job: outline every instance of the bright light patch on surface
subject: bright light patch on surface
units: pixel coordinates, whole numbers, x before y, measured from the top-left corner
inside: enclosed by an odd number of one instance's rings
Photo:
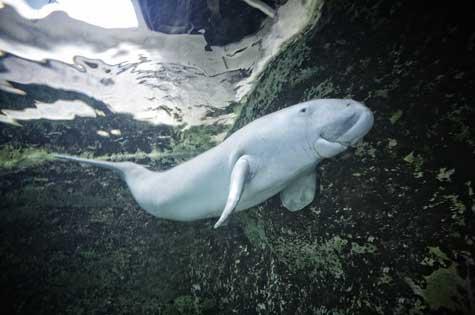
[[[138,23],[133,6],[130,0],[83,0],[79,1],[75,0],[58,0],[58,4],[63,11],[73,18],[83,21],[87,23],[106,28],[130,28],[137,27]]]
[[[214,46],[211,51],[205,50],[207,43],[203,35],[191,34],[172,35],[151,31],[143,27],[141,11],[136,11],[140,27],[107,29],[97,22],[111,23],[106,19],[120,20],[122,27],[128,18],[120,18],[124,13],[136,15],[133,9],[138,6],[138,0],[61,0],[57,4],[43,4],[38,0],[35,9],[23,0],[3,0],[11,4],[0,10],[0,49],[11,54],[2,58],[2,65],[6,70],[0,74],[0,89],[9,93],[24,94],[18,87],[7,83],[47,85],[51,88],[82,93],[104,103],[111,113],[132,114],[134,119],[155,124],[194,126],[213,123],[230,124],[237,115],[224,110],[231,102],[239,102],[252,91],[261,74],[274,57],[305,29],[308,24],[317,22],[323,0],[292,0],[279,7],[275,19],[265,19],[259,31],[236,42],[223,46]],[[85,23],[78,19],[92,20],[94,16],[96,25]],[[54,13],[41,17],[48,10]],[[37,115],[38,119],[49,117]],[[97,108],[96,115],[101,115]],[[69,13],[60,12],[58,8]]]
[[[22,125],[20,124],[14,119],[8,116],[0,114],[0,122],[21,127]]]
[[[39,0],[3,0],[3,2],[12,6],[23,16],[29,19],[40,19],[45,17],[55,11],[65,11],[71,18],[104,28],[134,28],[139,26],[132,1],[130,0],[58,0],[52,3],[46,3],[49,1]]]
[[[11,85],[10,83],[6,81],[0,80],[0,90],[2,90],[8,93],[10,93],[18,95],[25,95],[27,94],[23,91],[12,86]]]
[[[61,120],[73,120],[76,116],[83,117],[96,117],[95,110],[80,100],[68,101],[60,100],[54,103],[48,103],[36,102],[35,108],[27,108],[23,110],[13,110],[3,109],[2,111],[5,115],[3,121],[8,120],[27,120],[38,119]]]
[[[101,130],[99,130],[95,133],[98,135],[102,137],[110,137],[110,135],[107,131]]]

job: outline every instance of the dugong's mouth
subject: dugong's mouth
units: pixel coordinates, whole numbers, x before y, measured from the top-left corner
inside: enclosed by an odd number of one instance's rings
[[[372,113],[370,110],[366,110],[361,113],[356,121],[351,128],[340,137],[338,138],[338,142],[349,146],[355,145],[358,142],[367,134],[372,127],[374,122],[374,118]]]
[[[354,145],[362,139],[366,135],[373,125],[374,119],[372,112],[369,109],[362,105],[359,111],[346,118],[328,126],[329,127],[323,129],[320,135],[321,138],[329,142],[342,145],[346,148]]]

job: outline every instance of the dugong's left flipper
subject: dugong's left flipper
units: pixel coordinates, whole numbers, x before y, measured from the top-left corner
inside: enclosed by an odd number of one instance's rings
[[[219,219],[214,226],[214,228],[217,228],[223,224],[228,218],[238,203],[242,194],[245,182],[248,176],[249,170],[249,162],[245,156],[241,156],[236,162],[234,166],[231,174],[230,183],[230,187],[226,204],[224,209]]]
[[[312,202],[319,187],[319,177],[316,171],[312,171],[312,172],[299,177],[288,185],[282,192],[281,190],[280,196],[282,203],[288,210],[293,211],[297,211],[302,209],[306,206]]]

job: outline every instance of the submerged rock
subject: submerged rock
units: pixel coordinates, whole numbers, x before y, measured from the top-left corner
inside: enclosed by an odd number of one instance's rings
[[[231,131],[263,115],[306,99],[321,97],[350,97],[363,102],[375,112],[375,125],[370,134],[354,151],[322,164],[321,196],[304,210],[294,213],[285,210],[275,197],[251,211],[235,215],[227,226],[219,230],[212,229],[213,220],[187,224],[157,220],[139,210],[119,179],[107,172],[54,163],[26,163],[27,167],[4,175],[1,182],[2,280],[2,300],[10,302],[4,308],[19,313],[112,313],[221,314],[225,313],[256,314],[474,314],[474,179],[474,137],[471,123],[474,119],[475,78],[473,53],[475,33],[472,5],[463,3],[451,6],[400,1],[368,1],[326,0],[319,22],[293,42],[269,64],[252,93],[241,103],[239,117]],[[109,130],[120,129],[122,135],[98,138],[86,117],[76,120],[81,133],[91,135],[83,139],[60,123],[32,122],[33,130],[46,130],[60,142],[54,149],[69,147],[72,151],[89,146],[89,151],[101,154],[145,151],[138,159],[158,169],[168,168],[187,158],[179,155],[150,155],[157,144],[166,146],[170,152],[199,152],[213,145],[212,135],[226,131],[220,127],[194,128],[178,135],[168,128],[147,127],[125,116],[100,118]],[[33,131],[24,134],[18,127],[0,125],[2,143],[8,143],[16,160],[37,150],[16,152],[12,144],[39,140]],[[134,145],[141,137],[147,140],[148,147]],[[115,137],[130,137],[129,141],[114,142]],[[56,136],[57,131],[67,133],[69,137]]]

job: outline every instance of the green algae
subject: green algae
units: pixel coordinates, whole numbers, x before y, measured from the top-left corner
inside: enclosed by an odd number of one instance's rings
[[[238,217],[240,222],[243,227],[244,233],[251,244],[259,248],[263,249],[271,245],[269,240],[266,234],[265,228],[265,224],[262,220],[252,214],[254,209],[249,209],[249,211],[244,212],[240,213]]]
[[[168,315],[178,315],[197,314],[195,315],[203,314],[208,312],[216,307],[216,301],[211,299],[202,299],[189,295],[182,295],[175,298],[172,303],[165,306],[161,314]]]
[[[194,257],[198,270],[202,291],[217,295],[216,299],[223,308],[223,313],[234,312],[246,313],[244,309],[248,301],[257,305],[265,304],[267,308],[257,313],[293,313],[293,305],[303,305],[308,313],[329,314],[425,314],[431,311],[441,313],[452,312],[470,314],[473,309],[463,309],[464,288],[468,289],[467,281],[460,263],[455,264],[441,248],[455,250],[465,245],[462,236],[468,240],[473,236],[471,220],[462,220],[470,208],[470,201],[466,202],[466,196],[457,190],[458,176],[443,176],[441,182],[437,178],[439,168],[430,169],[436,160],[448,157],[442,154],[431,155],[425,150],[410,152],[416,146],[433,145],[440,135],[439,128],[432,128],[432,139],[414,137],[418,131],[408,123],[404,134],[388,132],[413,117],[414,111],[408,107],[412,106],[424,114],[421,104],[426,98],[421,93],[413,94],[417,101],[413,105],[404,92],[398,91],[398,78],[410,74],[410,68],[406,67],[401,52],[414,51],[419,47],[402,47],[393,54],[386,54],[378,48],[387,45],[382,35],[381,40],[384,44],[377,47],[364,47],[364,40],[359,40],[351,49],[351,58],[340,58],[341,49],[333,49],[335,63],[317,60],[331,69],[331,86],[335,92],[347,91],[337,76],[339,62],[345,65],[351,64],[357,71],[363,66],[368,75],[379,80],[380,86],[364,79],[362,84],[371,86],[370,92],[366,87],[358,94],[360,76],[356,76],[349,71],[344,81],[356,82],[354,92],[361,100],[367,95],[366,104],[377,111],[375,117],[384,117],[376,124],[378,128],[369,135],[367,144],[357,148],[356,157],[336,162],[342,170],[340,163],[353,167],[363,159],[363,166],[383,172],[379,177],[374,170],[370,179],[378,183],[376,188],[366,177],[367,172],[358,171],[362,175],[357,178],[363,188],[354,190],[343,182],[352,180],[334,169],[330,163],[326,174],[334,177],[330,181],[339,189],[330,189],[327,206],[337,205],[325,212],[325,219],[304,231],[290,219],[286,226],[289,233],[283,231],[276,222],[282,214],[267,214],[272,211],[281,211],[266,205],[258,210],[258,214],[243,218],[243,235],[256,250],[249,254],[250,246],[244,245],[245,250],[236,248],[244,240],[238,235],[226,232],[226,241],[222,241],[213,230],[202,232],[198,237],[194,234],[179,241],[173,237],[187,229],[185,225],[175,226],[167,232],[161,228],[154,230],[150,234],[162,234],[149,243],[155,243],[158,238],[167,238],[173,243],[173,249],[156,246],[161,252],[153,252],[145,257],[145,263],[161,264],[154,259],[164,253],[172,255],[183,251]],[[98,292],[94,287],[79,286],[88,290],[69,290],[68,294],[77,295],[88,307],[83,307],[76,301],[66,309],[66,313],[86,313],[97,312],[98,306],[111,298],[115,305],[114,311],[126,313],[160,313],[179,314],[185,311],[196,312],[196,301],[188,292],[172,292],[171,297],[160,290],[163,284],[159,274],[146,273],[143,280],[138,279],[125,283],[113,281],[120,278],[120,273],[108,272],[114,266],[106,264],[94,266],[105,270],[106,276],[101,278],[94,274],[90,282],[102,289]],[[285,91],[289,86],[297,88],[302,85],[307,85],[303,91],[312,91],[318,95],[317,86],[330,75],[313,64],[306,70],[307,56],[300,65],[293,70],[284,72],[290,77],[289,83],[262,84],[269,87],[269,91],[254,99],[254,109],[248,109],[246,103],[242,104],[243,116],[247,110],[251,113],[246,119],[252,120],[270,111],[276,110],[295,101],[293,97],[281,99],[279,95],[289,95]],[[113,155],[100,155],[101,159],[115,160],[176,158],[173,154],[193,155],[212,145],[213,137],[197,131],[197,135],[182,140],[188,145],[161,152],[157,149]],[[443,139],[454,139],[463,144],[472,143],[471,131],[464,117],[470,117],[467,113],[456,112],[447,118],[455,128],[450,127],[449,137]],[[407,157],[406,166],[414,169],[414,175],[424,172],[432,175],[424,177],[443,184],[445,190],[432,197],[421,192],[425,190],[431,191],[439,187],[431,187],[431,183],[413,185],[398,166],[403,156]],[[356,243],[348,234],[363,235],[361,240],[365,240],[364,233],[369,229],[376,229],[384,242],[384,246],[377,245],[382,252],[385,247],[395,250],[379,253],[371,246],[367,247],[365,241]],[[357,203],[356,198],[366,205],[367,214],[356,211],[343,221],[332,214],[342,204]],[[100,208],[96,214],[89,215],[93,224],[120,224],[110,212],[109,208]],[[390,64],[388,76],[379,76],[370,69],[376,67],[377,55],[359,59],[357,55],[360,44],[365,54],[376,53],[389,58],[383,58],[377,68],[387,72],[386,64]],[[348,12],[354,12],[355,19],[364,19],[370,13],[377,16],[377,10],[369,7],[367,11],[358,11],[364,5],[351,3]],[[108,250],[86,247],[79,257],[89,263]],[[410,268],[417,295],[401,287],[401,277]],[[359,278],[357,274],[361,267],[376,270],[375,277]],[[404,121],[399,117],[393,126],[389,125],[391,117],[398,112],[399,106],[404,114]],[[190,266],[177,261],[171,272],[187,270]],[[412,202],[432,199],[429,207],[420,209]],[[116,287],[123,287],[118,294],[102,297],[102,290],[109,291]],[[397,8],[398,3],[394,3],[395,9],[388,4],[392,19],[397,19],[399,12]],[[113,260],[130,262],[125,254],[113,253]],[[53,265],[67,264],[71,257],[65,256],[53,261]],[[46,192],[32,192],[29,187],[32,199],[42,200]],[[426,110],[427,118],[445,119],[444,110],[432,117]],[[306,214],[299,214],[301,220],[314,220],[308,209]],[[197,250],[187,252],[183,243],[193,243]],[[394,266],[390,271],[379,272],[381,264]],[[58,286],[62,290],[75,286],[75,281]],[[388,157],[381,146],[390,148],[395,155]],[[121,262],[116,269],[127,275],[127,270]],[[261,107],[259,102],[269,96],[272,101]],[[345,35],[331,33],[328,42]],[[137,228],[133,232],[140,235],[151,231]],[[216,255],[203,254],[211,246]],[[395,73],[391,74],[391,61],[397,59],[394,69]],[[346,243],[333,239],[333,235],[339,235]],[[439,104],[433,104],[430,111],[442,108]],[[445,238],[458,232],[456,240]],[[407,190],[412,193],[401,197],[402,190]],[[77,276],[77,280],[81,283],[89,279]],[[273,80],[280,80],[276,74],[267,77]],[[347,14],[335,14],[345,21]],[[136,300],[137,305],[130,309],[131,300]],[[111,190],[111,195],[115,197],[120,190]],[[146,285],[143,289],[132,287],[137,284]],[[423,65],[417,65],[422,73],[426,73]],[[435,244],[425,250],[422,244]],[[66,270],[63,276],[67,279],[71,272]],[[314,39],[319,45],[322,34]],[[341,282],[334,279],[343,280],[347,286],[339,286]],[[451,153],[454,148],[449,145],[446,150]],[[102,313],[110,313],[110,309],[101,309]],[[270,252],[270,263],[264,259]],[[358,36],[358,31],[352,31],[351,36]],[[119,228],[127,231],[127,226],[123,224]],[[101,287],[100,281],[107,283],[107,287]],[[104,237],[109,234],[108,230],[100,234]],[[83,235],[79,233],[78,242],[82,241]],[[94,157],[91,153],[86,153],[85,157]],[[293,280],[303,275],[304,280]],[[374,23],[387,23],[382,19]],[[455,226],[451,222],[464,222]],[[329,1],[329,5],[336,6],[335,2]],[[385,202],[378,202],[378,198],[383,198]],[[293,43],[290,48],[301,45]],[[265,282],[266,276],[273,280]],[[396,155],[400,149],[404,154]],[[197,283],[196,274],[192,282]],[[238,299],[242,295],[249,299]],[[370,31],[364,37],[371,37]],[[180,141],[175,139],[175,144],[179,145]],[[388,184],[388,177],[394,183]],[[308,79],[318,83],[308,83]],[[139,222],[144,226],[149,222]],[[342,309],[344,305],[348,305],[348,309]],[[441,87],[441,93],[447,92]],[[193,226],[202,226],[197,222]],[[435,223],[437,229],[431,229]],[[453,166],[446,166],[447,171]],[[411,105],[406,108],[403,103]],[[16,198],[13,193],[10,199]],[[353,290],[345,291],[352,286]],[[294,214],[285,213],[289,217]],[[78,232],[70,230],[70,234]],[[337,279],[334,274],[341,275]],[[329,261],[328,268],[324,265]],[[420,123],[426,122],[421,118]],[[203,230],[207,227],[205,222]]]
[[[164,151],[156,147],[148,152],[138,150],[134,152],[126,152],[100,155],[96,155],[91,151],[84,151],[76,156],[92,159],[115,161],[141,160],[146,159],[154,160],[169,159],[174,159],[181,161],[188,159],[201,153],[209,149],[217,144],[216,134],[225,132],[230,126],[218,125],[192,127],[180,133],[178,140],[173,140],[171,149]],[[55,158],[52,154],[51,149],[43,148],[15,147],[11,145],[5,145],[0,148],[0,170],[9,171],[17,169],[22,169],[39,166],[47,162],[55,160]],[[56,152],[65,151],[64,149],[60,149]]]
[[[377,250],[376,246],[375,246],[372,244],[365,244],[361,245],[355,242],[352,242],[351,245],[351,253],[354,254],[360,254],[375,253]]]
[[[293,76],[291,82],[290,80],[290,85],[291,87],[295,87],[301,84],[313,79],[313,78],[318,77],[318,75],[323,68],[324,67],[318,66],[313,66],[315,67],[304,68],[296,75],[298,76]]]
[[[441,182],[450,182],[451,180],[451,176],[455,173],[455,169],[440,168],[439,172],[437,175],[437,180],[439,180]]]
[[[473,135],[473,128],[469,128],[469,122],[467,121],[467,117],[470,117],[474,112],[473,106],[466,104],[462,104],[457,107],[452,109],[445,118],[450,121],[453,126],[453,128],[449,134],[453,139],[459,142],[468,144],[472,147],[474,147],[475,143]]]
[[[211,125],[193,126],[182,131],[177,138],[178,139],[173,139],[172,145],[173,151],[178,152],[191,152],[204,151],[211,148],[217,144],[215,138],[216,135],[225,132],[229,129],[229,126],[220,124]]]
[[[364,158],[365,157],[370,157],[374,159],[376,157],[376,153],[377,149],[371,144],[367,142],[363,141],[360,141],[356,146],[355,155],[358,157]]]
[[[155,147],[150,152],[138,151],[131,153],[129,152],[106,155],[94,156],[89,152],[82,153],[81,157],[88,158],[92,158],[100,160],[119,161],[141,160],[148,159],[153,161],[165,159],[172,159],[181,162],[196,156],[218,144],[218,141],[215,135],[226,132],[230,127],[226,125],[216,124],[214,125],[193,126],[178,133],[171,141],[171,149],[165,151]]]
[[[184,295],[186,296],[181,296],[177,297],[174,301],[174,303],[178,311],[183,314],[189,314],[194,311],[195,306],[194,302],[195,302],[193,297],[188,295]]]
[[[399,111],[394,112],[389,119],[391,124],[395,124],[399,121],[403,114],[403,111],[401,110],[397,110]]]
[[[455,311],[461,311],[465,314],[470,314],[468,310],[460,298],[462,297],[458,288],[465,286],[465,281],[461,278],[457,272],[455,264],[451,264],[448,268],[440,268],[434,271],[429,275],[424,277],[426,284],[425,288],[422,287],[409,278],[405,278],[406,283],[410,286],[414,293],[422,297],[432,310],[437,310],[443,307]]]
[[[267,67],[261,75],[261,77],[251,93],[241,101],[242,105],[240,114],[230,131],[230,133],[235,131],[251,121],[275,109],[276,101],[287,86],[294,86],[306,78],[313,76],[317,68],[311,69],[305,68],[304,65],[310,56],[311,50],[304,40],[295,40],[272,61],[272,66]],[[303,68],[308,70],[302,72]]]
[[[474,298],[472,295],[471,280],[467,274],[464,278],[460,273],[460,265],[451,259],[438,247],[428,247],[428,254],[422,262],[423,265],[435,267],[429,275],[423,276],[424,280],[418,282],[408,277],[403,278],[416,295],[420,296],[432,310],[437,310],[444,308],[465,314],[470,314],[474,305]],[[467,268],[471,268],[474,264],[470,254],[468,253],[461,253],[467,265]]]
[[[440,268],[436,270],[428,276],[424,277],[427,284],[425,288],[421,290],[423,298],[426,300],[432,309],[437,309],[444,307],[455,311],[456,310],[464,309],[463,305],[453,299],[453,298],[459,296],[458,287],[464,285],[464,281],[458,274],[454,264],[452,264],[447,268]]]
[[[331,78],[329,78],[315,86],[312,86],[305,91],[304,93],[303,100],[306,100],[305,101],[317,98],[325,98],[333,96],[338,94],[334,85]]]
[[[0,148],[0,169],[6,170],[10,170],[18,168],[25,168],[39,165],[46,161],[50,161],[53,157],[49,155],[47,151],[43,149],[31,148],[16,148],[9,145],[5,145]]]
[[[423,168],[425,161],[425,160],[422,154],[418,154],[413,151],[411,152],[402,158],[406,162],[413,168],[414,172],[414,177],[418,178],[422,177],[423,172],[424,168]]]
[[[335,236],[329,239],[320,241],[311,241],[307,242],[299,239],[290,240],[280,237],[275,241],[274,248],[279,260],[285,263],[289,268],[295,272],[301,271],[310,270],[312,276],[319,277],[328,277],[338,279],[344,278],[343,260],[342,256],[343,252],[347,245],[348,241],[337,236]]]
[[[282,236],[271,234],[269,236],[265,229],[266,223],[260,219],[252,211],[248,211],[239,214],[239,220],[245,235],[252,245],[263,250],[269,250],[277,260],[285,265],[294,272],[298,272],[309,271],[314,276],[318,277],[329,276],[337,279],[344,278],[343,258],[343,252],[347,248],[349,243],[346,239],[336,236],[326,240],[308,240],[294,236]],[[375,250],[370,243],[366,246],[360,246],[354,250],[360,253],[373,253]]]

